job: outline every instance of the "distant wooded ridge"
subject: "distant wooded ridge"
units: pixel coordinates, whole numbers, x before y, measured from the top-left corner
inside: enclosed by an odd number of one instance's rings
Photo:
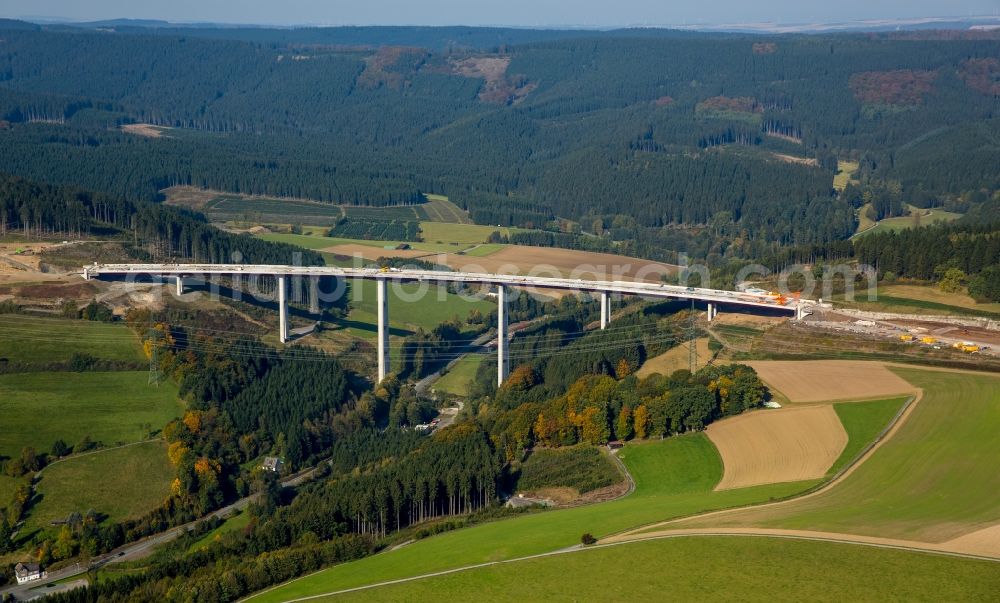
[[[420,203],[425,193],[447,194],[480,224],[571,230],[597,235],[623,253],[671,260],[662,250],[704,257],[757,257],[778,247],[821,244],[845,239],[857,231],[859,210],[867,205],[876,219],[900,215],[908,207],[941,207],[961,213],[991,197],[998,190],[1000,32],[960,32],[754,36],[637,29],[597,32],[472,28],[177,29],[117,26],[108,31],[0,22],[0,171],[40,181],[75,185],[133,201],[153,201],[169,185],[190,185],[232,192],[305,198],[334,203],[380,206]],[[132,122],[163,126],[156,137],[140,137],[119,128]],[[848,160],[858,166],[842,187],[833,187],[834,173]]]

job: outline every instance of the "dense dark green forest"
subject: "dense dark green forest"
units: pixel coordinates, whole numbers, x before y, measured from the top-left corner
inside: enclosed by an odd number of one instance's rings
[[[0,51],[0,170],[44,181],[78,185],[134,201],[156,199],[160,189],[176,184],[367,205],[418,203],[422,193],[445,193],[468,209],[477,223],[556,228],[555,217],[567,218],[615,249],[668,260],[677,252],[753,258],[779,245],[805,245],[847,238],[856,228],[855,212],[866,191],[878,202],[878,217],[897,215],[903,206],[968,205],[997,191],[997,123],[1000,41],[988,35],[942,38],[884,34],[757,37],[636,31],[592,33],[346,28],[278,31],[125,27],[112,33],[62,27],[6,29]],[[838,195],[831,186],[838,158],[860,161],[859,185]],[[117,130],[130,121],[174,127],[159,138],[142,138]],[[580,247],[576,237],[551,244]],[[884,201],[884,190],[895,191],[895,201]]]
[[[131,251],[140,258],[173,259],[183,258],[201,262],[291,263],[298,256],[303,265],[324,265],[322,255],[287,244],[266,242],[247,235],[234,235],[210,226],[202,215],[179,208],[144,202],[133,202],[105,193],[93,193],[74,186],[54,186],[0,174],[0,237],[10,232],[28,237],[55,234],[82,236],[94,234],[116,236],[132,244]]]
[[[964,220],[956,224],[931,226],[894,232],[875,233],[858,238],[854,243],[855,256],[859,261],[875,267],[883,278],[907,277],[916,279],[942,281],[947,277],[958,286],[967,284],[970,295],[983,301],[1000,301],[1000,221],[976,221]]]

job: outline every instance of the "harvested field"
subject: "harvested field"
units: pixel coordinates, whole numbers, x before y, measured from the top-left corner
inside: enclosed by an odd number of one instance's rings
[[[724,475],[715,490],[721,490],[767,484],[822,478],[847,445],[848,436],[831,404],[814,406],[752,412],[713,423],[706,430],[707,435],[719,451],[724,463]]]
[[[808,158],[775,152],[771,154],[776,158],[787,163],[791,163],[796,164],[812,166],[818,166],[818,161],[814,158]]]
[[[164,204],[191,208],[200,211],[211,201],[217,198],[221,193],[217,191],[209,190],[191,186],[182,186],[180,185],[166,188],[160,191],[165,197]]]
[[[975,531],[942,543],[944,549],[956,552],[969,553],[1000,558],[1000,523],[992,526]]]
[[[913,386],[878,362],[843,360],[822,360],[818,361],[756,361],[748,362],[768,386],[778,390],[792,403],[805,403],[835,400],[870,399],[905,394],[915,390]]]
[[[426,251],[413,249],[401,250],[394,249],[390,250],[375,246],[360,244],[342,244],[320,249],[320,251],[350,258],[357,256],[369,261],[373,261],[380,257],[417,258],[422,258],[427,255],[430,259],[438,255]]]
[[[121,130],[126,133],[151,138],[158,138],[164,135],[164,133],[171,128],[143,123],[138,123],[136,124],[130,124],[122,125]]]
[[[563,249],[511,245],[481,260],[515,265],[526,272],[536,267],[553,267],[563,275],[586,279],[598,280],[603,279],[614,280],[619,278],[659,282],[662,275],[676,273],[676,266],[651,261],[612,254]]]
[[[324,252],[350,257],[356,253],[368,261],[383,257],[419,258],[434,263],[446,265],[457,270],[481,273],[527,274],[556,277],[563,276],[594,280],[633,280],[637,278],[650,282],[659,282],[661,274],[674,274],[676,266],[618,255],[564,249],[509,245],[484,257],[477,257],[446,253],[438,253],[416,250],[391,250],[360,244],[342,244],[320,249]]]
[[[646,360],[636,373],[637,377],[642,378],[655,373],[669,376],[676,370],[689,368],[689,344],[685,342],[672,348],[664,353]],[[708,361],[712,356],[708,346],[710,340],[706,337],[696,340],[697,360],[697,367],[701,368],[707,365]]]

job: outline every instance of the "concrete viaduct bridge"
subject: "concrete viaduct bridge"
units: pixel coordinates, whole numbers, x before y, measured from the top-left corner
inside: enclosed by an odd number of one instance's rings
[[[178,294],[183,293],[184,277],[203,278],[221,276],[237,278],[270,277],[277,280],[279,315],[279,336],[282,343],[288,341],[288,278],[309,279],[311,307],[318,313],[318,288],[320,276],[372,280],[377,284],[378,334],[377,338],[378,376],[380,382],[389,372],[389,310],[387,288],[389,282],[424,282],[432,284],[463,283],[496,287],[498,306],[498,384],[502,384],[509,372],[507,302],[511,288],[532,288],[565,290],[600,294],[601,328],[606,328],[610,321],[610,294],[634,295],[662,299],[690,299],[708,303],[707,316],[710,322],[717,313],[719,304],[787,311],[797,319],[804,317],[815,302],[803,299],[783,299],[774,295],[689,287],[645,282],[588,280],[550,277],[402,269],[311,267],[280,265],[205,264],[94,264],[83,268],[83,278],[88,279],[142,277],[174,279]]]

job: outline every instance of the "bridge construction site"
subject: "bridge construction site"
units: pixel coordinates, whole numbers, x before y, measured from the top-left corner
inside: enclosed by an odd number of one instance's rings
[[[389,308],[387,288],[389,283],[421,282],[432,284],[468,284],[495,287],[498,305],[497,343],[498,361],[498,385],[503,383],[510,370],[508,344],[509,340],[507,304],[510,300],[510,289],[549,289],[587,293],[599,296],[602,330],[611,322],[611,295],[632,295],[655,299],[682,299],[707,303],[706,317],[709,322],[717,315],[720,305],[776,310],[790,312],[797,321],[810,314],[816,303],[812,300],[787,297],[767,292],[732,291],[643,282],[593,280],[551,277],[386,268],[307,267],[284,265],[204,264],[95,264],[83,267],[82,274],[85,279],[155,278],[174,282],[178,296],[183,293],[185,278],[200,279],[227,277],[235,280],[271,278],[276,280],[279,321],[279,339],[283,344],[289,340],[288,297],[289,279],[307,280],[309,284],[309,304],[311,313],[319,313],[319,278],[324,277],[372,280],[376,282],[378,316],[377,335],[378,377],[380,381],[390,373],[389,344]]]

